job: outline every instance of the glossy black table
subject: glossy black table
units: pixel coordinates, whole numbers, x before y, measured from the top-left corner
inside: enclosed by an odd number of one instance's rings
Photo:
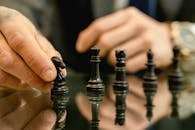
[[[81,114],[75,101],[76,98],[75,98],[78,93],[81,93],[86,94],[85,86],[87,85],[87,81],[89,80],[89,75],[81,73],[73,72],[69,73],[68,72],[67,81],[67,85],[69,86],[70,90],[70,101],[68,105],[67,112],[66,126],[65,130],[89,130],[89,123],[87,119]],[[167,116],[163,118],[157,122],[153,125],[147,130],[194,130],[195,128],[195,123],[194,125],[195,119],[195,115],[193,115],[183,120],[179,120],[171,119]],[[127,76],[127,80],[129,84],[130,88],[130,91],[132,88],[133,90],[137,83],[140,90],[141,89],[142,89],[141,83],[142,81],[141,77],[142,73],[141,75],[131,75]],[[158,75],[159,79],[158,86],[161,90],[158,91],[158,93],[161,92],[167,93],[168,90],[166,85],[167,79],[166,80],[166,75],[162,74]],[[114,79],[115,78],[113,74],[108,74],[110,75],[101,75],[107,90],[109,90],[112,86]],[[160,109],[159,107],[163,107],[163,99],[161,105],[159,102],[160,106],[156,105],[157,108]]]
[[[66,125],[66,130],[88,130],[89,128],[89,123],[81,114],[75,102],[75,98],[77,94],[78,93],[82,92],[82,93],[86,94],[85,87],[87,84],[88,79],[89,81],[89,76],[81,73],[77,73],[76,76],[74,73],[67,76],[67,84],[69,85],[71,94],[71,98],[68,109],[68,115]],[[195,120],[195,116],[193,115],[184,120],[180,120],[172,119],[168,116],[164,117],[149,128],[147,129],[150,130],[193,130],[195,129],[195,125],[193,123]],[[107,88],[112,87],[112,84],[114,80],[115,76],[111,74],[109,75],[103,75],[101,76]],[[159,79],[158,83],[158,87],[167,87],[166,89],[168,89],[167,83],[166,75],[162,74],[160,74],[158,79]],[[127,76],[127,79],[129,83],[130,89],[131,91],[131,85],[133,85],[134,80],[131,80],[131,79],[136,77],[136,80],[140,80],[141,83],[142,81],[140,73],[139,75],[131,75]],[[161,106],[155,106],[158,107],[162,107],[163,105],[162,103]],[[164,90],[167,91],[169,90]]]

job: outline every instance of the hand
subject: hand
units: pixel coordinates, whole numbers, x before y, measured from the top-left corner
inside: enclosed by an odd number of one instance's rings
[[[171,96],[168,90],[167,81],[167,80],[162,77],[159,79],[159,83],[156,95],[154,97],[153,103],[155,106],[153,109],[153,117],[150,123],[146,117],[146,110],[145,106],[146,102],[145,95],[142,88],[142,84],[141,80],[135,77],[128,77],[128,81],[130,88],[129,87],[129,92],[127,93],[126,104],[126,109],[125,124],[122,126],[114,125],[115,117],[115,96],[112,89],[112,86],[108,86],[109,88],[108,94],[104,94],[106,95],[100,105],[99,113],[99,117],[100,121],[99,128],[102,130],[144,130],[150,125],[162,118],[169,115],[170,111],[170,108]],[[91,120],[91,110],[90,105],[88,101],[88,98],[83,94],[79,94],[76,99],[79,109],[85,118],[86,117],[90,122]]]
[[[32,90],[18,91],[12,91],[14,90],[8,91],[7,89],[5,90],[1,90],[0,93],[0,127],[1,125],[0,130],[51,130],[56,120],[56,116],[54,112],[50,109],[50,102],[49,97],[47,94],[43,94],[37,91]]]
[[[146,57],[146,52],[149,48],[153,50],[156,67],[161,68],[168,66],[171,62],[172,54],[172,44],[170,38],[170,31],[168,25],[164,23],[161,23],[147,16],[134,7],[129,7],[129,8],[122,10],[110,15],[100,18],[96,20],[87,28],[80,33],[76,44],[76,48],[80,53],[88,51],[91,46],[97,45],[100,49],[100,55],[107,58],[110,64],[115,65],[115,50],[122,49],[126,50],[127,60],[127,71],[131,72],[135,72],[141,69],[145,69]]]
[[[0,86],[8,87],[9,88],[22,89],[32,87],[34,87],[41,90],[46,91],[52,87],[50,83],[56,76],[56,71],[54,66],[50,58],[53,56],[61,56],[46,39],[39,33],[38,33],[36,29],[30,21],[24,16],[15,10],[0,6],[0,44]]]

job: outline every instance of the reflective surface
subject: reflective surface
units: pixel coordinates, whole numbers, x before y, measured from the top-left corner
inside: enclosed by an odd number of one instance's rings
[[[142,79],[139,77],[131,75],[127,76],[127,81],[129,85],[129,90],[127,94],[126,105],[126,120],[124,126],[117,126],[114,124],[115,116],[115,96],[113,92],[112,87],[115,76],[113,75],[107,75],[105,76],[101,76],[104,83],[106,87],[106,93],[104,97],[103,101],[100,105],[99,117],[100,119],[100,130],[136,130],[134,129],[141,130],[145,129],[149,126],[152,125],[154,130],[183,130],[184,128],[189,130],[194,129],[195,125],[191,125],[193,124],[194,117],[184,120],[179,121],[168,118],[170,114],[171,95],[168,89],[167,82],[167,75],[158,75],[158,89],[156,94],[154,97],[154,114],[150,123],[145,116],[146,116],[146,112],[145,105],[146,103],[142,85]],[[89,80],[89,76],[84,74],[76,73],[72,73],[67,76],[67,84],[70,89],[70,101],[68,104],[67,117],[66,126],[66,130],[89,130],[89,124],[88,122],[91,118],[91,114],[90,105],[86,96],[85,97],[87,81]],[[12,90],[8,91],[2,89],[0,92],[0,111],[5,107],[11,110],[7,113],[14,111],[16,105],[22,100],[26,103],[30,105],[32,101],[37,101],[36,105],[40,105],[50,106],[50,102],[49,95],[44,94],[33,90],[20,91],[20,92]],[[21,95],[13,100],[8,100],[6,104],[2,99],[14,94]],[[22,118],[23,116],[18,117]]]

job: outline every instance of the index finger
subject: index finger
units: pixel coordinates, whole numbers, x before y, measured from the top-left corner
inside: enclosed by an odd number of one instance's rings
[[[90,26],[80,33],[77,41],[76,46],[77,51],[81,52],[85,52],[86,51],[95,44],[95,41],[97,41],[98,37],[104,33],[123,24],[124,23],[128,20],[128,13],[126,11],[122,10],[112,14],[105,16],[94,21]]]
[[[36,30],[32,30],[32,27],[27,27],[30,25],[34,26],[31,24],[26,24],[24,23],[31,22],[26,19],[28,21],[23,22],[22,20],[24,20],[24,16],[15,11],[15,12],[12,10],[10,10],[14,12],[10,17],[2,17],[1,15],[0,28],[3,34],[8,42],[10,47],[18,54],[19,54],[29,67],[38,75],[44,80],[47,81],[51,81],[55,78],[56,74],[56,71],[54,66],[47,54],[41,49],[37,42],[35,38],[35,35],[37,35]]]

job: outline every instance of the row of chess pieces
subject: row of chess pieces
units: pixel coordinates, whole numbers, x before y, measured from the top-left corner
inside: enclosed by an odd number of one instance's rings
[[[88,98],[91,104],[92,114],[92,119],[90,125],[90,130],[98,130],[99,122],[98,115],[99,107],[100,103],[103,99],[105,91],[105,85],[104,85],[100,75],[99,66],[100,62],[101,62],[99,54],[99,48],[93,46],[90,50],[91,55],[90,59],[91,69],[91,73],[90,78],[86,86],[86,90]],[[116,74],[114,83],[113,84],[113,89],[116,96],[116,103],[115,101],[116,110],[115,125],[124,125],[125,119],[125,114],[126,106],[125,102],[127,93],[129,88],[126,79],[126,55],[124,50],[117,50],[115,54],[116,54],[116,59],[115,74]],[[65,125],[65,120],[60,122],[60,120],[64,114],[66,109],[66,106],[69,100],[69,90],[66,84],[65,77],[61,71],[61,69],[65,68],[63,61],[56,57],[53,57],[52,60],[55,66],[57,71],[57,76],[54,82],[54,86],[51,92],[51,99],[53,103],[53,109],[56,113],[57,119],[54,130],[62,130]],[[172,95],[172,111],[171,116],[174,118],[178,118],[179,115],[178,110],[178,97],[183,87],[184,77],[179,65],[180,51],[178,47],[173,47],[173,60],[168,78],[169,89]],[[147,68],[143,77],[143,87],[146,98],[146,107],[147,111],[146,116],[149,121],[152,119],[153,113],[153,97],[155,96],[157,89],[157,77],[155,73],[155,65],[153,61],[153,54],[151,50],[148,50],[147,55],[147,62],[146,64]]]

